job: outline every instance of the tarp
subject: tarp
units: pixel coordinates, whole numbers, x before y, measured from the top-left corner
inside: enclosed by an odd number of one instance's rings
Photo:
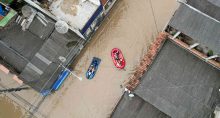
[[[2,27],[6,26],[11,19],[17,14],[17,12],[11,9],[9,13],[0,21],[0,27]]]
[[[68,76],[70,73],[70,71],[69,70],[65,70],[61,72],[56,82],[53,84],[52,89],[53,90],[55,91],[58,90],[64,81]]]
[[[15,0],[0,0],[0,2],[1,2],[5,4],[9,4],[13,2]]]
[[[3,7],[0,3],[0,14],[1,16],[5,16],[5,10],[4,12]]]

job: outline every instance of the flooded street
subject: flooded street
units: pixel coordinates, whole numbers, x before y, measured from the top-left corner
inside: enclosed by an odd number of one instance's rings
[[[21,108],[20,110],[19,107],[12,102],[14,101],[12,101],[8,98],[4,96],[0,96],[0,118],[20,118],[20,117],[22,114]]]
[[[148,47],[159,31],[161,31],[168,21],[177,7],[177,4],[175,0],[163,0],[165,1],[157,0],[152,1],[146,0],[138,0],[138,2],[134,2],[133,0],[119,0],[116,4],[108,17],[106,18],[101,27],[88,45],[84,49],[80,56],[75,63],[74,68],[74,72],[79,76],[83,77],[83,81],[80,81],[73,77],[68,78],[60,90],[48,98],[41,107],[44,114],[48,114],[47,117],[52,118],[58,118],[62,117],[69,118],[102,118],[109,117],[112,111],[123,93],[123,86],[143,55],[147,50]],[[113,64],[110,54],[111,49],[116,48],[114,47],[120,48],[122,51],[126,60],[126,71],[116,69]],[[99,57],[102,61],[96,76],[92,80],[88,80],[85,78],[85,74],[93,57]]]
[[[105,20],[102,25],[93,38],[84,49],[73,65],[74,71],[77,75],[83,77],[83,81],[80,81],[73,77],[69,77],[65,82],[59,91],[48,97],[40,107],[38,112],[49,118],[104,118],[109,117],[112,111],[123,93],[123,87],[128,78],[133,72],[136,65],[138,65],[140,60],[150,44],[156,36],[164,27],[171,17],[178,5],[177,0],[140,0],[136,1],[132,0],[119,0],[116,4],[109,15]],[[120,48],[122,51],[126,60],[126,70],[119,70],[114,67],[112,60],[110,56],[111,49],[116,48],[114,47]],[[85,78],[85,74],[93,57],[98,57],[102,60],[98,71],[96,75],[92,80],[88,80]],[[0,109],[4,109],[1,104]],[[16,112],[18,116],[20,115]]]

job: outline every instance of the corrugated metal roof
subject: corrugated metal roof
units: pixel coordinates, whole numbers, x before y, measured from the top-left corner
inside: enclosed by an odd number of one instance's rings
[[[171,20],[170,19],[169,25],[182,32],[188,36],[195,40],[199,43],[204,45],[213,50],[215,53],[220,54],[220,33],[217,31],[220,31],[220,23],[216,22],[215,20],[211,19],[204,15],[199,13],[196,11],[183,4],[181,4],[179,8],[175,13]]]
[[[142,81],[135,91],[135,95],[136,94],[146,101],[153,105],[160,110],[170,116],[176,118],[207,118],[213,111],[216,104],[220,103],[220,98],[218,90],[220,85],[220,72],[216,69],[205,62],[194,56],[169,40],[167,40],[164,44],[161,50],[148,71],[146,72],[142,78]]]
[[[111,118],[171,118],[159,110],[149,103],[145,101],[141,98],[140,97],[135,95],[135,97],[131,98],[129,98],[127,93],[125,93],[122,97],[119,104],[118,105],[116,109],[113,113]]]
[[[220,7],[220,1],[218,0],[208,0],[208,1],[217,6]]]
[[[32,23],[30,27],[27,31],[22,31],[20,26],[16,23],[12,23],[6,30],[0,30],[0,55],[4,60],[6,62],[10,65],[17,70],[20,75],[19,76],[24,82],[32,87],[37,91],[41,91],[41,89],[50,89],[51,86],[57,78],[59,74],[63,68],[58,68],[60,61],[58,60],[59,56],[67,57],[66,61],[64,65],[69,64],[70,61],[77,55],[79,50],[79,46],[77,47],[73,47],[79,42],[85,42],[73,32],[69,30],[69,32],[65,34],[59,34],[54,28],[54,22],[47,17],[50,22],[48,24],[45,28],[36,18]],[[76,42],[73,46],[68,46],[67,44],[72,42]]]
[[[187,4],[188,4],[203,12],[212,17],[220,21],[220,8],[219,4],[220,6],[220,1],[218,0],[187,0]]]
[[[58,59],[60,55],[61,56],[66,57],[70,52],[71,48],[69,48],[66,46],[68,42],[75,40],[80,40],[80,38],[75,34],[71,34],[69,31],[68,33],[63,35],[58,33],[59,32],[54,31],[51,35],[42,46],[41,48],[32,59],[22,72],[20,76],[25,79],[25,82],[28,83],[33,83],[32,85],[35,89],[39,91],[43,88],[44,89],[50,89],[50,86],[54,83],[58,76],[57,76],[61,71],[64,68],[58,66],[62,62]],[[77,53],[76,51],[75,54]]]

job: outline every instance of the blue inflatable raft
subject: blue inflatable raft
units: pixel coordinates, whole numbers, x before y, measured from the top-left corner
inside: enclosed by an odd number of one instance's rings
[[[101,62],[101,59],[97,58],[98,57],[93,57],[93,59],[86,73],[86,78],[89,79],[93,79],[96,73]]]

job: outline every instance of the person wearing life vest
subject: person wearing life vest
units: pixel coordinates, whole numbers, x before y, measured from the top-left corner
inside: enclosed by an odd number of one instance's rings
[[[94,65],[91,65],[88,71],[89,75],[91,75],[95,70]]]
[[[119,66],[121,65],[121,59],[119,57],[119,51],[118,50],[114,53],[114,57],[116,61]]]

